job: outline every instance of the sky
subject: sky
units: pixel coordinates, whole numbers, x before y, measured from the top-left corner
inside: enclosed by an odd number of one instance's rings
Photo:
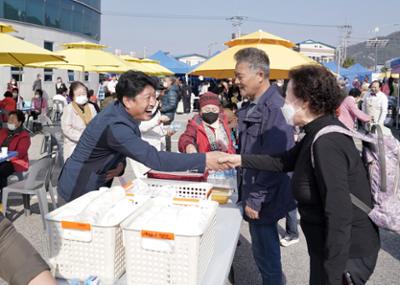
[[[383,0],[379,3],[375,0],[281,0],[277,1],[255,0],[204,0],[200,1],[186,0],[102,0],[101,37],[101,43],[107,46],[110,51],[120,50],[124,55],[132,52],[138,57],[149,56],[159,50],[167,51],[174,55],[198,53],[206,56],[224,48],[223,42],[229,41],[233,32],[237,31],[226,18],[237,16],[247,17],[241,27],[242,34],[250,33],[260,29],[287,39],[296,43],[309,39],[320,41],[335,46],[339,44],[343,32],[338,27],[327,27],[305,26],[301,24],[338,26],[351,25],[352,29],[350,44],[363,41],[376,35],[383,36],[400,29],[400,0]],[[275,22],[283,22],[289,24],[279,24]],[[379,32],[375,31],[375,27],[379,27]]]

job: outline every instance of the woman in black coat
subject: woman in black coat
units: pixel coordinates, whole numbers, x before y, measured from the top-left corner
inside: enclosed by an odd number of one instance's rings
[[[301,219],[301,226],[306,238],[310,260],[310,285],[320,285],[365,284],[374,270],[380,245],[378,229],[364,212],[351,203],[350,192],[372,208],[372,198],[366,170],[352,138],[340,133],[330,133],[322,136],[313,144],[314,167],[311,163],[311,149],[314,138],[318,131],[329,125],[345,126],[335,117],[335,112],[341,102],[342,96],[334,76],[323,67],[310,65],[294,69],[289,74],[290,81],[287,88],[285,104],[282,111],[288,123],[304,128],[306,135],[294,148],[280,155],[272,157],[267,155],[230,155],[218,161],[232,167],[252,168],[269,171],[293,172],[292,181],[293,194],[297,201]]]

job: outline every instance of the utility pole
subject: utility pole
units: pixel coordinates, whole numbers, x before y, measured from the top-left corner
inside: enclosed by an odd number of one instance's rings
[[[349,40],[351,36],[352,30],[352,26],[347,24],[338,27],[341,32],[341,36],[339,41],[340,43],[338,47],[337,48],[337,54],[338,52],[337,58],[337,62],[338,66],[337,70],[338,75],[340,75],[340,69],[342,64],[347,57],[347,49],[349,44]]]
[[[248,17],[242,16],[232,16],[234,17],[226,18],[226,20],[231,22],[234,32],[236,28],[237,31],[233,33],[235,33],[236,37],[240,37],[241,35],[241,26],[245,20],[247,20]]]
[[[337,66],[337,76],[340,76],[340,73],[342,64],[347,57],[347,50],[352,31],[352,26],[347,24],[345,25],[338,26],[338,28],[341,32],[339,43],[338,47],[336,48]]]
[[[343,26],[344,38],[344,54],[343,56],[344,60],[347,59],[347,50],[348,46],[352,31],[352,26],[350,25],[345,25]]]

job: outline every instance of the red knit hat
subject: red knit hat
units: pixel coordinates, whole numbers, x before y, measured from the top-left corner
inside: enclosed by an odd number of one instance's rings
[[[221,106],[221,103],[218,97],[218,95],[212,92],[206,92],[200,96],[199,103],[201,109],[203,107],[210,104],[215,105],[219,107]]]

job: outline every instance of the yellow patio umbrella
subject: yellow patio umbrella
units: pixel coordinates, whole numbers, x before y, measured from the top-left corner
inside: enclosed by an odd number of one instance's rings
[[[148,59],[141,59],[137,58],[127,55],[122,55],[121,58],[126,61],[130,64],[135,64],[133,65],[138,66],[139,70],[147,74],[156,75],[170,75],[174,74],[173,72],[159,64],[159,62],[154,60]]]
[[[172,75],[175,73],[173,72],[167,68],[159,64],[159,62],[155,60],[145,58],[140,60],[140,62],[144,65],[154,70],[157,74],[158,75]]]
[[[270,60],[270,79],[283,79],[288,78],[288,71],[294,67],[306,64],[318,64],[314,60],[291,49],[294,45],[292,42],[260,30],[260,31],[229,41],[224,44],[230,47],[206,61],[191,72],[190,74],[216,78],[230,78],[234,77],[234,72],[236,63],[234,57],[237,52],[242,49],[252,47],[260,49],[266,52]]]
[[[35,45],[28,42],[15,37],[7,33],[16,31],[12,26],[4,23],[0,23],[0,65],[7,65],[20,67],[25,66],[29,64],[47,61],[63,61],[63,57],[52,52]]]
[[[150,75],[156,75],[155,71],[147,66],[142,64],[141,63],[140,59],[133,57],[129,55],[121,55],[120,58],[125,61],[128,65],[132,67],[133,70],[140,71]]]
[[[94,43],[86,42],[78,42],[76,43],[70,43],[62,44],[66,49],[55,52],[59,55],[63,56],[66,62],[46,62],[33,65],[34,67],[49,68],[55,68],[73,70],[84,72],[96,72],[101,73],[105,72],[122,73],[133,68],[117,56],[103,50],[106,46]]]

